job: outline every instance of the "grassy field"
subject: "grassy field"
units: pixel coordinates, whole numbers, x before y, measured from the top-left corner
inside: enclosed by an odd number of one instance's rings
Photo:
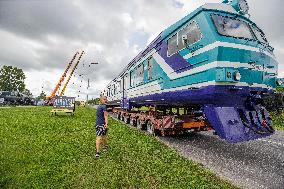
[[[279,113],[273,112],[270,113],[273,121],[273,125],[275,129],[280,130],[284,130],[284,111],[283,111]]]
[[[110,118],[109,146],[106,152],[104,151],[99,159],[94,157],[95,153],[95,131],[93,127],[95,116],[95,110],[86,108],[76,110],[75,116],[51,116],[49,112],[50,107],[38,107],[34,108],[0,108],[0,188],[94,188],[98,189],[103,188],[211,188],[236,188],[230,184],[221,180],[200,165],[186,159],[180,156],[175,152],[155,139],[140,132],[129,128],[122,124]]]

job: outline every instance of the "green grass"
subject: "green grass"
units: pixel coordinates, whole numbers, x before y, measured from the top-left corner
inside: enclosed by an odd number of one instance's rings
[[[273,121],[273,127],[278,130],[284,130],[284,111],[279,112],[281,113],[273,112],[270,113]]]
[[[284,111],[279,112],[281,113],[272,112],[270,113],[272,117],[273,122],[273,126],[278,130],[284,130]],[[280,93],[284,93],[284,88],[282,87],[278,87],[280,88],[276,88],[276,91]]]
[[[130,128],[110,118],[109,145],[108,151],[104,151],[99,159],[94,157],[95,151],[95,132],[93,125],[95,118],[95,110],[86,108],[81,108],[77,109],[73,117],[68,115],[58,116],[50,116],[50,107],[38,107],[34,108],[0,108],[0,188],[94,188],[98,189],[103,188],[149,188],[236,188],[230,184],[221,180],[200,165],[182,157],[154,138],[146,135],[136,130]]]

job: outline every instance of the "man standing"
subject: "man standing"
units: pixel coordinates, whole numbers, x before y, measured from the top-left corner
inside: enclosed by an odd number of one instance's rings
[[[101,96],[100,99],[100,104],[97,109],[96,114],[96,152],[96,157],[99,157],[100,155],[100,149],[102,145],[106,145],[106,135],[108,127],[108,114],[106,106],[107,101],[107,97],[105,96]]]

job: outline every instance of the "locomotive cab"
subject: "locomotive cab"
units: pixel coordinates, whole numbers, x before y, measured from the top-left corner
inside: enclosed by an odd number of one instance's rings
[[[211,23],[212,32],[213,32],[216,43],[219,43],[218,50],[218,56],[217,61],[224,64],[227,62],[233,62],[237,63],[233,67],[223,66],[227,68],[221,68],[216,71],[216,81],[233,82],[241,82],[249,84],[250,86],[258,84],[272,88],[276,88],[277,64],[273,53],[273,49],[269,44],[263,32],[252,22],[247,18],[241,15],[217,12],[209,12],[208,16]]]
[[[163,56],[162,50],[160,53],[167,63],[172,67],[174,74],[169,73],[168,85],[164,84],[165,88],[184,86],[179,88],[189,90],[176,94],[182,94],[185,99],[190,99],[192,103],[202,104],[206,117],[220,137],[232,142],[237,142],[271,135],[274,131],[272,127],[271,119],[265,107],[259,104],[257,98],[272,93],[277,84],[282,84],[281,80],[277,79],[277,74],[278,64],[273,53],[273,49],[269,44],[263,31],[245,15],[248,13],[248,7],[245,0],[232,0],[217,4],[208,3],[204,5],[191,14],[172,26],[165,33],[170,36],[167,38],[168,50],[167,57]],[[157,55],[154,59],[160,59]],[[181,60],[180,55],[185,61]],[[187,103],[184,99],[183,103]]]

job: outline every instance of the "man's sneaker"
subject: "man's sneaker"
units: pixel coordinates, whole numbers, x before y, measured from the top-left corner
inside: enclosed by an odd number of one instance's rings
[[[98,151],[95,156],[96,157],[100,157],[100,153]]]
[[[104,151],[108,149],[108,145],[104,145],[102,148]]]

